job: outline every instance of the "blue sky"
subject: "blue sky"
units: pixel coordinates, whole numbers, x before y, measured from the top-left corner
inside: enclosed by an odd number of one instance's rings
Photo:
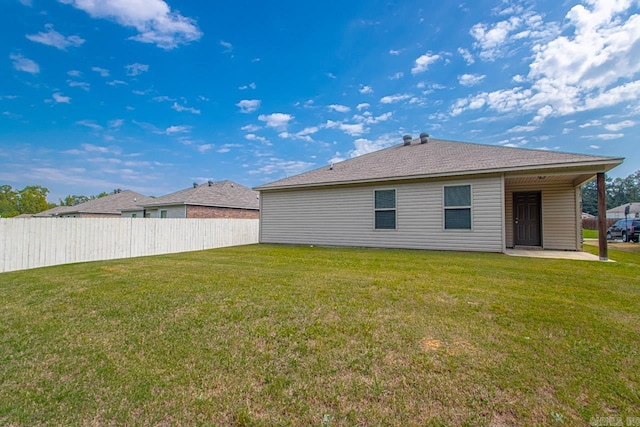
[[[0,0],[0,184],[47,186],[53,203],[68,194],[94,194],[120,188],[158,196],[192,186],[192,182],[229,179],[251,187],[402,142],[403,134],[430,133],[434,138],[601,155],[626,157],[626,162],[611,173],[623,177],[639,169],[640,75],[640,2],[631,0],[430,2],[409,0],[234,2],[165,0]]]

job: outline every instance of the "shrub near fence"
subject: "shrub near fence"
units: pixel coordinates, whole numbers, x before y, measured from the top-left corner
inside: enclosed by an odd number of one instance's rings
[[[259,219],[165,219],[137,218],[12,218],[0,220],[0,272],[87,261],[104,260],[191,251],[258,243]]]

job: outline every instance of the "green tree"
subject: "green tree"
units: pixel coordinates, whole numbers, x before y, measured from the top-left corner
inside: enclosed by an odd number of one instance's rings
[[[19,214],[18,207],[18,193],[9,185],[0,185],[0,217],[11,217],[15,216]]]
[[[624,178],[619,178],[613,179],[607,176],[605,180],[606,190],[606,208],[608,209],[628,203],[635,202],[640,202],[640,169],[634,173]],[[593,180],[582,186],[582,199],[583,211],[597,216],[597,187],[596,180]]]
[[[59,200],[61,206],[74,206],[88,201],[93,200],[104,197],[110,194],[104,191],[96,195],[87,196],[83,195],[69,195],[64,198]]]
[[[62,206],[74,206],[84,202],[89,201],[89,197],[82,195],[68,195],[64,199],[59,199],[61,207]]]
[[[19,191],[18,210],[21,214],[34,214],[49,209],[49,204],[46,199],[49,192],[47,188],[37,185],[33,186],[25,186],[25,188]]]

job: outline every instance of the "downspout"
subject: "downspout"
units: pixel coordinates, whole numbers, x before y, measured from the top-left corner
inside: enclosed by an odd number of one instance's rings
[[[263,198],[262,196],[262,192],[259,192],[259,239],[259,243],[262,243],[262,222],[263,218],[262,213],[262,202]]]
[[[575,202],[576,216],[575,220],[576,228],[576,245],[577,251],[583,251],[582,225],[582,192],[581,187],[575,187]]]
[[[506,202],[505,175],[504,172],[501,176],[501,207],[502,215],[501,240],[502,248],[501,252],[506,254],[506,228],[507,224],[506,219]]]

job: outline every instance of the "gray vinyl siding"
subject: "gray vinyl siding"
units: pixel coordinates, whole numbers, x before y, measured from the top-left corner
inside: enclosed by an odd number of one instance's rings
[[[147,213],[149,213],[151,218],[160,218],[160,210],[166,210],[167,214],[166,218],[186,218],[186,210],[185,205],[177,205],[175,206],[167,206],[155,207],[151,209],[147,209]]]
[[[143,218],[143,210],[138,210],[140,211],[127,211],[121,212],[121,217],[125,218],[129,218],[133,217],[134,213],[136,216],[136,218]]]
[[[541,191],[542,241],[542,248],[552,250],[580,250],[580,240],[577,236],[580,231],[576,199],[576,188],[570,183],[557,182],[549,184],[523,184],[511,185],[507,184],[505,194],[506,240],[506,247],[514,247],[513,222],[513,192]]]
[[[502,182],[499,176],[490,178],[438,181],[388,185],[377,185],[281,191],[262,191],[261,196],[261,243],[274,243],[427,249],[502,252],[503,248],[503,211]],[[472,185],[472,230],[444,230],[443,185]],[[396,189],[397,228],[393,230],[374,230],[374,190],[391,189]]]

